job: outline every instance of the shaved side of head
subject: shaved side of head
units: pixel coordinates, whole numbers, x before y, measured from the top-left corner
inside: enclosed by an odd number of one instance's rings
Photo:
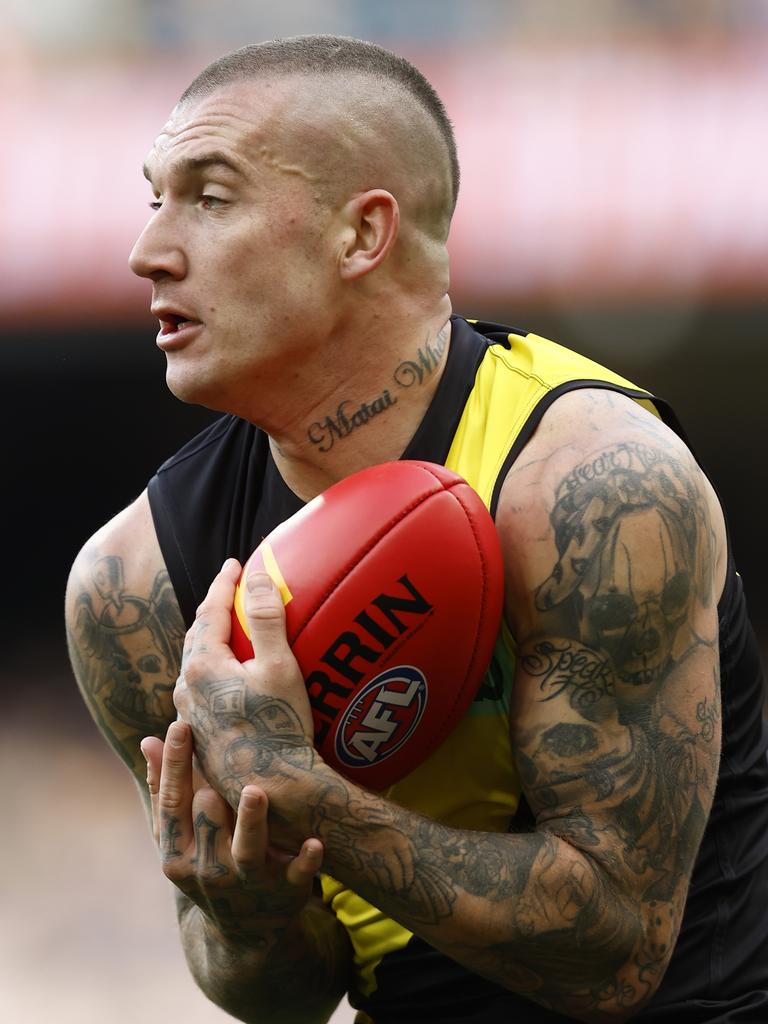
[[[303,101],[291,112],[311,160],[316,163],[328,190],[384,188],[393,192],[409,220],[434,239],[446,239],[459,188],[459,168],[453,128],[440,98],[425,77],[405,59],[374,44],[346,37],[314,35],[274,40],[245,46],[214,61],[196,77],[180,98],[180,104],[192,102],[234,83],[252,80],[306,79]],[[292,126],[284,125],[287,136]]]

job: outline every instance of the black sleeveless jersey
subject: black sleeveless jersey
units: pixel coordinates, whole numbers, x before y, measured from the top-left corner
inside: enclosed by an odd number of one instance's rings
[[[741,580],[729,555],[727,578],[719,606],[722,710],[722,757],[714,803],[695,866],[679,938],[667,972],[654,999],[635,1020],[681,1024],[768,1024],[768,728],[762,717],[763,685],[757,644],[748,621]],[[469,323],[454,317],[451,344],[444,372],[430,408],[402,457],[444,463],[466,477],[493,512],[502,480],[552,400],[573,387],[607,387],[627,394],[681,432],[671,412],[661,402],[610,371],[534,335],[517,334],[497,325]],[[160,546],[187,625],[224,559],[233,555],[243,562],[276,525],[300,509],[303,503],[285,485],[271,457],[267,436],[249,423],[227,415],[204,431],[161,467],[149,484],[149,499]],[[361,1010],[359,1020],[383,1024],[413,1024],[424,1021],[554,1023],[566,1019],[469,972],[376,911],[333,879],[323,879],[325,897],[351,935],[358,975],[349,999]],[[492,800],[468,792],[464,819],[455,807],[441,817],[432,805],[433,789],[455,773],[434,771],[419,783],[418,769],[391,798],[442,820],[456,820],[457,826],[503,830],[518,807],[519,790],[511,776],[506,784],[488,775],[488,788],[498,790]],[[499,745],[508,728],[492,730],[505,705],[501,698],[496,708],[458,726],[456,744]],[[496,819],[486,822],[473,817],[473,806],[495,802]],[[511,759],[508,750],[495,758],[502,767]]]

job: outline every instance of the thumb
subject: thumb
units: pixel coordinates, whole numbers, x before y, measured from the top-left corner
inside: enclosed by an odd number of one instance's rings
[[[285,626],[285,613],[281,594],[268,574],[254,570],[246,579],[246,594],[244,603],[252,645],[256,657],[281,652],[287,645]]]
[[[269,576],[261,572],[255,571],[247,577],[244,605],[255,658],[249,664],[249,670],[267,693],[288,701],[293,712],[298,715],[305,736],[311,743],[314,731],[309,701],[302,673],[288,642],[286,631],[286,615],[280,591]]]

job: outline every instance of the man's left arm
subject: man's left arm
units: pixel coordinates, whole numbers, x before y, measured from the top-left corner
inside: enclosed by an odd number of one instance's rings
[[[602,410],[600,446],[573,440],[561,415],[528,446],[526,462],[508,478],[498,515],[507,558],[510,623],[520,645],[512,715],[513,734],[524,792],[536,822],[530,831],[503,835],[451,829],[394,805],[340,777],[325,765],[311,746],[312,728],[303,682],[285,641],[281,606],[274,588],[251,594],[247,602],[258,659],[241,666],[226,650],[228,614],[238,570],[230,565],[214,584],[200,615],[176,705],[192,726],[208,779],[234,804],[244,784],[258,782],[269,794],[273,835],[290,850],[311,834],[324,842],[325,870],[429,943],[481,975],[564,1014],[588,1021],[626,1020],[654,993],[673,948],[694,860],[714,791],[719,744],[714,553],[710,501],[691,457],[655,423],[639,424],[620,407],[612,419]]]

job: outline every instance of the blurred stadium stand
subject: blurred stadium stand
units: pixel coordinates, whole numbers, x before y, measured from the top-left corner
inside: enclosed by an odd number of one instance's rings
[[[122,820],[143,828],[132,785],[95,735],[76,694],[64,653],[61,607],[67,567],[85,537],[138,493],[155,467],[211,416],[175,402],[165,390],[146,286],[127,271],[127,254],[148,213],[141,161],[181,90],[208,59],[247,41],[306,32],[334,32],[371,38],[410,56],[434,82],[456,124],[464,180],[452,240],[454,302],[459,313],[499,319],[555,338],[609,364],[672,401],[728,506],[733,542],[763,643],[768,633],[768,543],[765,536],[768,338],[768,140],[764,114],[768,83],[768,3],[762,0],[393,0],[385,4],[350,0],[222,1],[197,0],[4,0],[0,52],[0,362],[3,396],[3,521],[7,523],[2,619],[7,635],[0,678],[11,707],[0,723],[0,767],[16,774],[27,750],[37,766],[12,806],[34,858],[10,844],[10,863],[41,890],[31,916],[18,896],[8,902],[15,944],[0,948],[0,983],[13,1019],[31,1024],[58,1023],[139,1020],[140,991],[131,984],[143,972],[150,1009],[140,1017],[148,1024],[165,1018],[167,989],[183,988],[187,1021],[224,1019],[194,994],[176,949],[170,904],[155,922],[151,909],[161,897],[146,836],[125,852],[151,878],[149,904],[138,875],[115,897],[106,867],[88,881],[88,858],[108,862],[115,850],[97,820],[107,787],[94,784],[101,771],[115,797],[106,819],[123,845]],[[74,942],[59,967],[53,1003],[30,980],[39,957],[51,955],[51,933],[67,936],[67,921],[80,920],[85,900],[88,925],[126,958],[117,970],[111,945]],[[53,779],[57,806],[42,820],[27,815],[35,790],[50,792]],[[42,856],[52,828],[73,845],[63,863]],[[99,977],[121,993],[125,1016],[118,1016],[113,996],[97,993]],[[102,916],[90,890],[102,892]]]

